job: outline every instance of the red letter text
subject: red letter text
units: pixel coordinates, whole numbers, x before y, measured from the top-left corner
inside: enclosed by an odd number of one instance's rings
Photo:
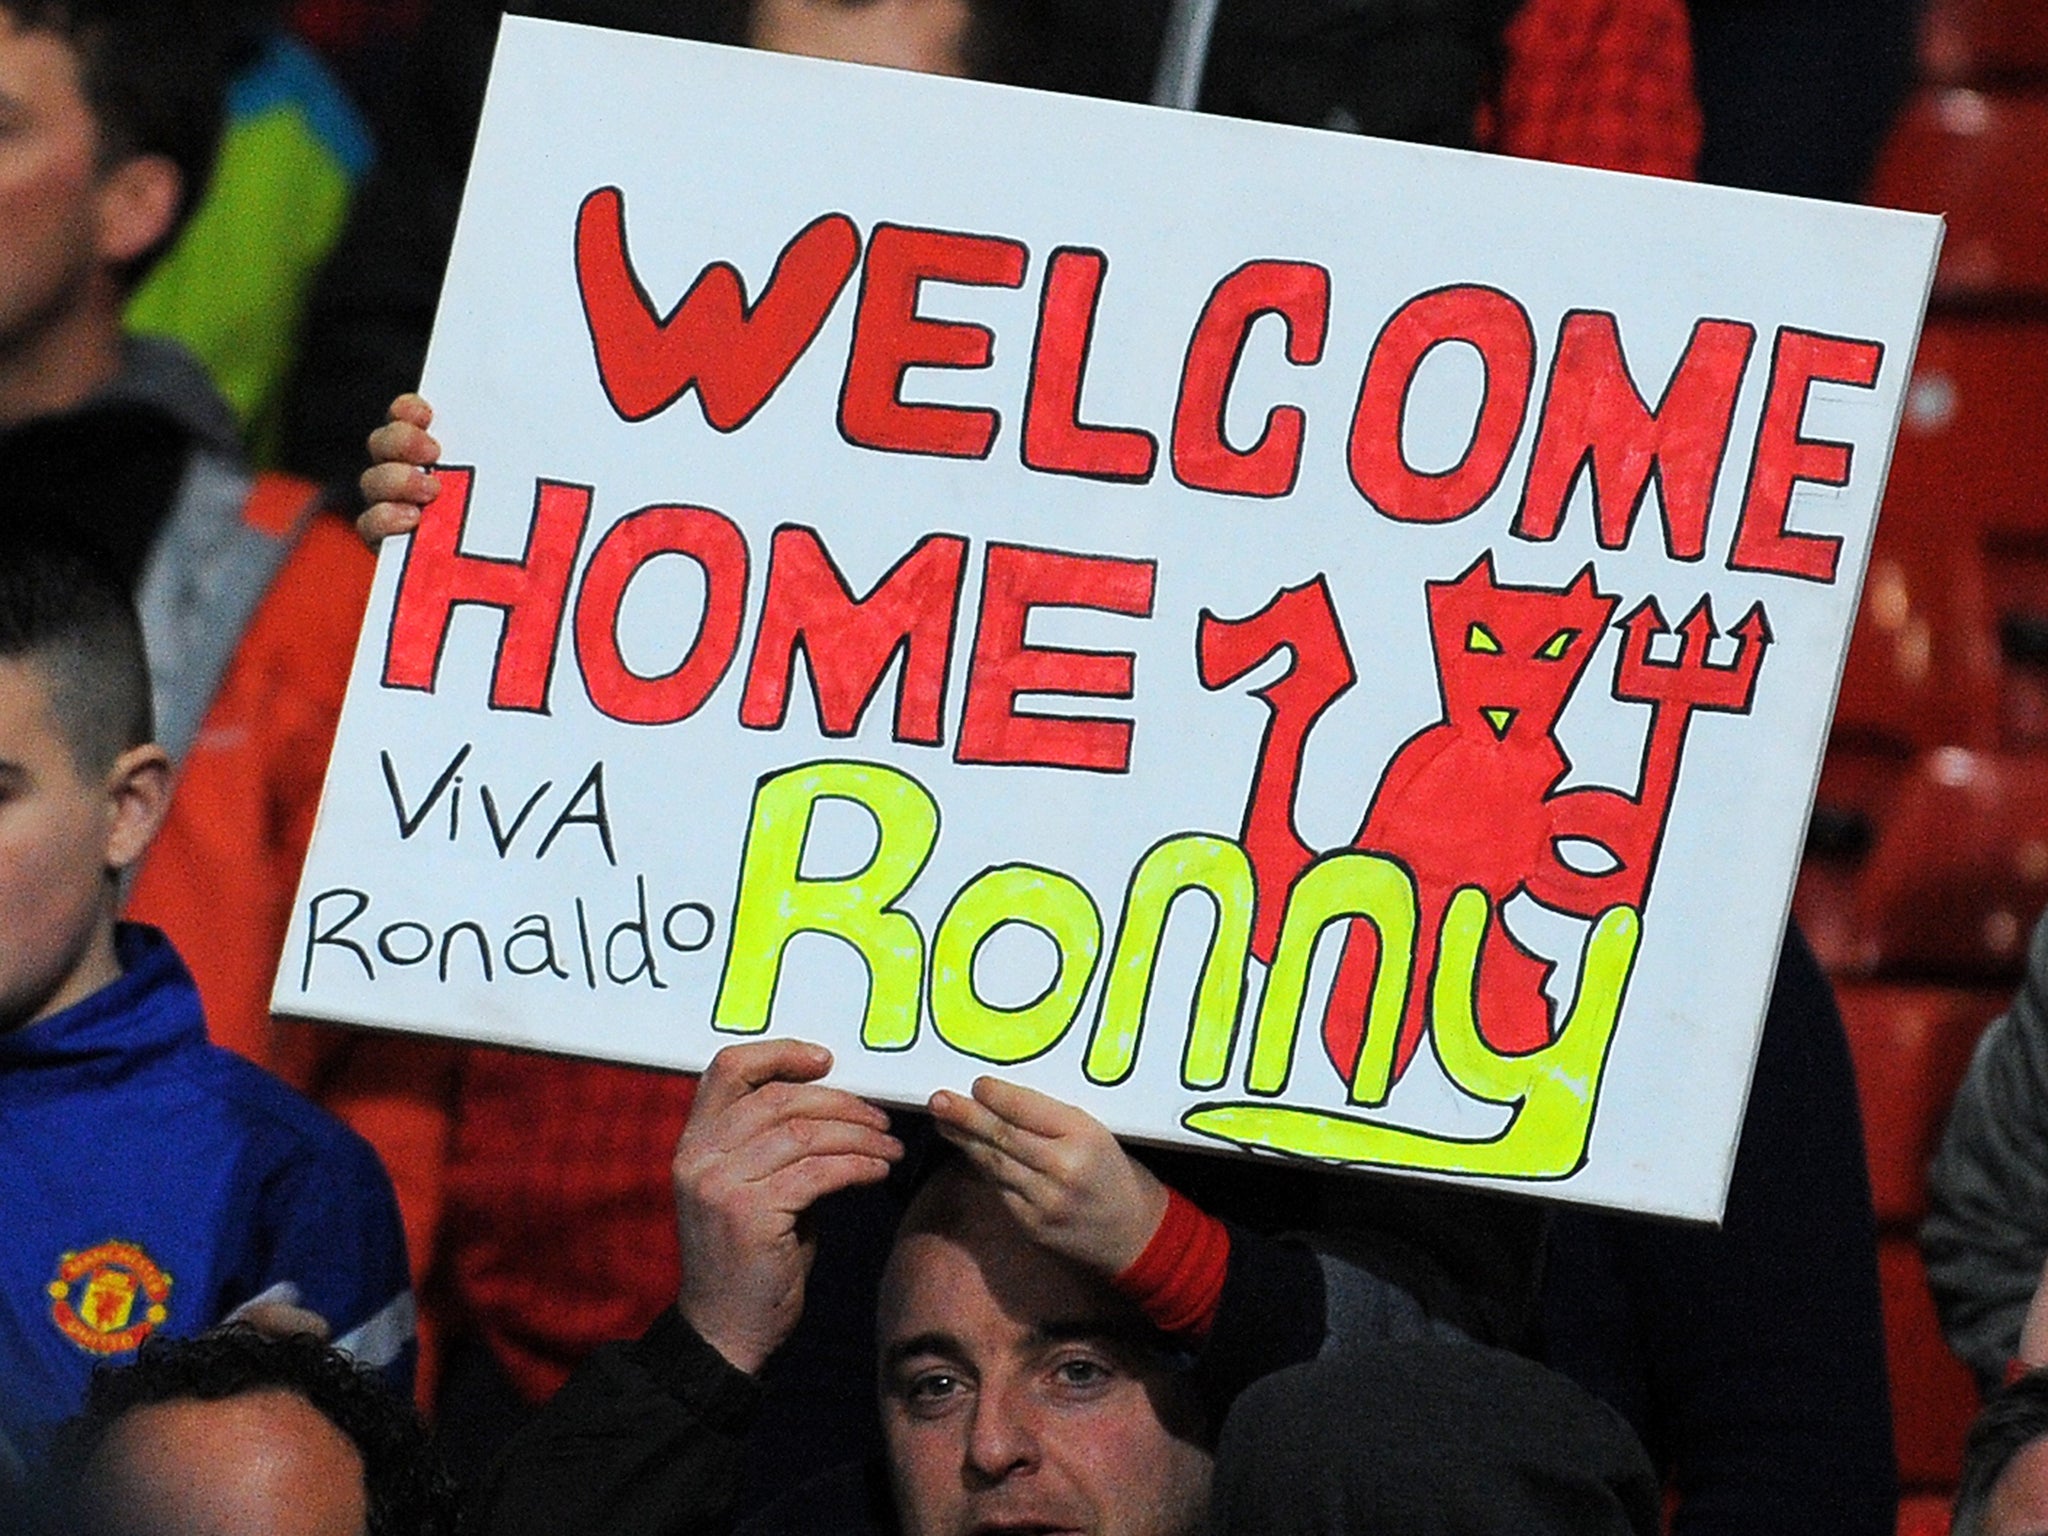
[[[877,450],[978,459],[989,453],[999,425],[997,412],[984,408],[905,403],[899,396],[904,373],[914,367],[984,369],[993,359],[993,336],[986,327],[973,323],[924,319],[915,312],[921,286],[926,280],[1014,289],[1022,284],[1027,260],[1026,247],[1008,239],[882,224],[871,234],[848,364],[840,401],[840,430],[850,442]]]
[[[1017,696],[1027,693],[1129,699],[1134,687],[1134,656],[1125,652],[1097,652],[1029,646],[1024,639],[1028,617],[1035,607],[1071,607],[1149,618],[1157,568],[1150,562],[992,544],[987,551],[977,633],[956,754],[961,763],[1028,764],[1121,773],[1128,770],[1133,725],[1125,719],[1080,718],[1018,713]]]
[[[749,307],[740,275],[725,262],[708,265],[668,317],[659,319],[626,253],[622,194],[609,186],[590,193],[579,212],[576,243],[577,278],[601,381],[614,410],[627,421],[643,420],[668,406],[694,385],[707,422],[721,432],[732,432],[752,416],[780,384],[819,331],[859,258],[859,237],[849,218],[831,213],[812,222],[784,248],[758,301]]]
[[[443,488],[411,536],[396,598],[382,683],[387,688],[432,691],[452,611],[462,603],[502,609],[504,617],[489,701],[492,708],[546,713],[548,688],[570,579],[588,515],[590,488],[543,480],[537,483],[534,513],[524,554],[515,561],[460,553],[474,469],[442,466],[435,470]]]
[[[1292,365],[1307,366],[1320,361],[1327,328],[1330,281],[1325,269],[1301,262],[1255,261],[1241,267],[1218,283],[1198,321],[1187,352],[1173,428],[1172,449],[1174,475],[1193,488],[1258,497],[1280,497],[1291,492],[1300,466],[1305,414],[1294,405],[1277,406],[1268,412],[1260,437],[1248,450],[1230,446],[1223,432],[1231,387],[1253,324],[1261,315],[1276,314],[1286,323],[1286,356]]]
[[[701,507],[657,506],[640,510],[619,521],[606,533],[589,562],[578,598],[575,629],[578,661],[592,705],[609,717],[633,724],[661,725],[685,719],[701,707],[723,676],[735,654],[744,613],[748,563],[747,549],[740,529],[720,513]],[[667,673],[647,678],[629,669],[620,653],[616,629],[619,611],[631,580],[649,560],[673,553],[697,562],[706,581],[706,599],[698,630],[682,659]]]
[[[1701,319],[1655,410],[1646,405],[1626,366],[1613,314],[1579,311],[1565,316],[1524,493],[1512,531],[1524,540],[1554,539],[1575,482],[1590,465],[1598,543],[1607,549],[1625,548],[1652,476],[1656,479],[1664,518],[1666,551],[1677,560],[1697,560],[1703,556],[1707,522],[1747,361],[1755,339],[1754,327],[1736,321]]]
[[[1491,287],[1463,285],[1428,292],[1406,303],[1382,330],[1367,365],[1351,431],[1349,458],[1352,481],[1371,504],[1384,515],[1405,523],[1451,522],[1474,511],[1498,485],[1519,434],[1533,381],[1534,337],[1528,317],[1517,300]],[[1458,463],[1438,473],[1416,472],[1404,457],[1402,434],[1409,393],[1417,372],[1430,351],[1447,342],[1464,342],[1478,350],[1484,366],[1483,395],[1474,435]]]
[[[1033,469],[1110,480],[1143,482],[1152,475],[1157,453],[1156,439],[1138,429],[1084,425],[1079,418],[1079,400],[1107,258],[1101,251],[1066,247],[1056,250],[1047,266],[1022,434],[1022,461]]]
[[[943,735],[943,705],[967,541],[955,535],[934,534],[921,541],[862,598],[856,599],[813,529],[786,526],[776,532],[758,636],[740,712],[741,724],[754,729],[777,729],[783,722],[798,647],[807,657],[823,735],[852,736],[895,655],[904,654],[893,729],[897,741],[937,746]]]
[[[1875,342],[1844,339],[1786,328],[1778,332],[1769,388],[1743,509],[1729,563],[1731,569],[1776,573],[1823,582],[1833,582],[1842,541],[1839,536],[1799,534],[1786,529],[1791,497],[1800,482],[1840,488],[1848,483],[1852,456],[1849,444],[1803,437],[1800,430],[1812,383],[1825,382],[1872,388],[1879,373],[1884,348]]]

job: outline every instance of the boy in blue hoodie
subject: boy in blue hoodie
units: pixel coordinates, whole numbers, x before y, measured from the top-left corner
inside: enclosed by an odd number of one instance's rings
[[[107,562],[36,532],[0,528],[0,1462],[37,1459],[52,1427],[78,1409],[94,1365],[127,1362],[147,1336],[195,1334],[237,1314],[330,1330],[336,1344],[410,1392],[414,1319],[402,1232],[388,1179],[366,1142],[256,1067],[208,1043],[197,995],[177,954],[157,930],[116,922],[121,877],[145,852],[170,799],[171,764],[153,737],[146,659],[132,603]]]

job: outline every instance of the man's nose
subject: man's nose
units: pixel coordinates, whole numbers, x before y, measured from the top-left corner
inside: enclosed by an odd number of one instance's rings
[[[975,1401],[965,1450],[969,1478],[993,1484],[1035,1465],[1039,1458],[1039,1439],[1034,1406],[1027,1391],[984,1383]]]

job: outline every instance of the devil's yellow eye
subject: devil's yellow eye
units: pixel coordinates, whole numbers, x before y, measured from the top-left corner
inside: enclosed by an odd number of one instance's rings
[[[1469,628],[1466,640],[1467,651],[1494,654],[1500,653],[1502,648],[1494,636],[1481,624],[1475,622]]]
[[[1542,646],[1537,653],[1538,659],[1549,660],[1561,659],[1579,634],[1579,630],[1568,628],[1559,631]]]

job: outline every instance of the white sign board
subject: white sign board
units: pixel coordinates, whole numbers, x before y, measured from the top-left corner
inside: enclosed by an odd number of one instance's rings
[[[844,1086],[903,1104],[994,1070],[1078,1103],[1124,1134],[1453,1177],[1702,1218],[1718,1213],[1940,229],[1937,221],[511,19],[506,23],[425,382],[449,465],[422,531],[386,546],[274,1002],[280,1011],[684,1069],[763,1031],[824,1041]]]

